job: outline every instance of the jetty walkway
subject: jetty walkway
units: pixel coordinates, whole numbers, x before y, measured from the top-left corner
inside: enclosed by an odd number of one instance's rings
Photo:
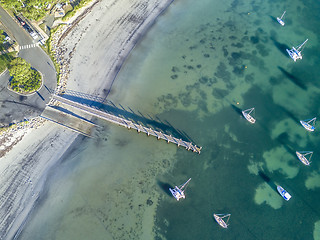
[[[140,124],[137,124],[129,120],[111,114],[89,106],[76,102],[70,100],[57,95],[53,94],[51,100],[62,103],[82,111],[88,114],[108,121],[130,129],[135,129],[138,133],[142,132],[147,134],[149,136],[155,136],[158,140],[161,139],[165,140],[168,143],[173,143],[180,147],[180,146],[184,147],[188,150],[191,150],[196,153],[200,154],[202,147],[199,147],[190,142],[182,140],[172,136],[173,135],[168,135],[159,131],[153,130],[155,129],[145,127]]]

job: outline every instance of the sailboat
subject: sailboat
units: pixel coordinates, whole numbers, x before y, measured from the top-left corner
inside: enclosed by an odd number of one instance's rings
[[[243,110],[242,113],[243,115],[246,119],[247,120],[251,123],[255,123],[256,119],[250,115],[252,114],[250,113],[254,113],[254,108],[249,108],[251,109]]]
[[[291,58],[295,61],[298,59],[302,59],[302,55],[300,50],[308,40],[307,38],[303,43],[295,48],[296,47],[292,47],[292,49],[288,50],[290,49],[286,49],[286,50]]]
[[[311,162],[310,160],[312,156],[313,152],[311,151],[296,151],[296,154],[300,161],[304,164],[308,166],[308,164],[309,166]]]
[[[228,227],[228,222],[230,218],[231,214],[213,214],[214,217],[217,222],[221,227],[226,228]],[[223,221],[223,218],[227,218],[226,222],[224,219]]]
[[[316,117],[313,117],[315,118],[305,120],[301,120],[300,122],[305,129],[309,131],[313,131],[315,130],[315,126],[313,125],[315,125]]]
[[[190,182],[191,178],[189,179],[183,184],[179,186],[175,186],[175,188],[174,189],[170,188],[169,189],[172,194],[176,199],[178,202],[181,198],[185,199],[185,196],[184,191],[188,183]]]
[[[280,24],[283,26],[285,25],[284,21],[282,19],[284,16],[286,12],[285,10],[280,18],[278,17],[277,16],[277,20],[279,23]]]
[[[285,189],[278,185],[277,188],[278,191],[281,196],[287,201],[289,201],[291,197],[291,196]]]

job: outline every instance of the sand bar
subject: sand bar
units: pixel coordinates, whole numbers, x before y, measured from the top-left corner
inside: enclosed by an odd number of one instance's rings
[[[81,16],[81,21],[76,21],[74,25],[66,25],[57,35],[56,42],[67,27],[72,27],[55,48],[57,60],[61,65],[61,83],[59,90],[67,89],[106,97],[110,92],[114,80],[123,63],[130,52],[159,15],[169,6],[172,0],[102,0],[97,2],[87,12],[85,17]],[[11,132],[1,135],[0,141],[11,136],[12,144],[6,149],[1,149],[3,155],[0,159],[0,180],[1,184],[0,191],[0,239],[12,239],[22,228],[44,185],[48,171],[54,167],[62,156],[79,135],[46,121],[36,128],[22,128],[17,130],[13,136]]]

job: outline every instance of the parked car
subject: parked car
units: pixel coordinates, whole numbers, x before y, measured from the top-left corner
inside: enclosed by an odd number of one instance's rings
[[[17,20],[19,21],[22,26],[26,25],[25,24],[25,21],[24,21],[18,16],[16,16]]]

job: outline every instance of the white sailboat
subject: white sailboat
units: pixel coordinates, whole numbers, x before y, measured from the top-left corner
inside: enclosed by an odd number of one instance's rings
[[[283,26],[285,25],[284,21],[282,19],[284,16],[286,12],[285,10],[280,18],[278,17],[277,16],[277,20],[279,23],[280,24]]]
[[[255,109],[253,108],[249,108],[251,109],[243,110],[242,112],[243,116],[247,119],[246,120],[253,124],[254,122],[255,124],[256,119],[250,115],[253,114]]]
[[[315,125],[316,117],[313,117],[315,118],[305,120],[301,120],[300,122],[305,129],[309,131],[313,131],[315,130],[315,126],[313,125]]]
[[[179,186],[175,186],[175,188],[174,189],[170,188],[169,189],[172,194],[176,199],[178,202],[181,198],[185,199],[185,196],[184,191],[188,183],[190,182],[191,178],[189,179],[183,184]]]
[[[290,49],[286,49],[286,50],[291,58],[295,61],[298,59],[302,59],[302,53],[301,55],[302,49],[302,48],[308,40],[307,38],[303,43],[295,48],[296,47],[292,47],[292,49],[288,50]]]
[[[311,162],[310,160],[312,156],[313,152],[311,151],[296,151],[296,154],[299,160],[304,164],[308,166],[308,164],[309,166]]]
[[[228,227],[228,222],[230,218],[231,214],[213,214],[214,217],[216,221],[221,227],[226,228]],[[222,218],[227,218],[227,220],[226,221]]]

